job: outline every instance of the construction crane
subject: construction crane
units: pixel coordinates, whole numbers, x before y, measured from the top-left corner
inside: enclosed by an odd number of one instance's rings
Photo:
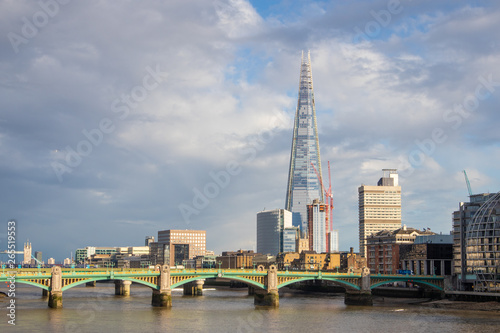
[[[464,176],[465,176],[466,184],[468,189],[469,197],[472,196],[472,192],[471,187],[467,174],[465,170],[463,170]]]
[[[322,182],[322,179],[319,174],[313,163],[311,163],[317,176],[323,190],[327,199],[327,203],[329,207],[329,217],[326,228],[329,233],[333,230],[333,226],[332,221],[333,215],[332,211],[334,207],[333,206],[333,199],[331,181],[331,173],[330,164],[328,160],[328,169],[329,187],[326,191],[325,187]]]

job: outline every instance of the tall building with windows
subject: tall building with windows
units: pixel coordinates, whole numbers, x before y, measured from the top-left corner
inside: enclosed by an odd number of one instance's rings
[[[149,246],[149,244],[155,241],[155,237],[153,236],[146,236],[145,239],[145,246]]]
[[[293,225],[300,227],[303,233],[307,233],[308,224],[307,211],[307,205],[312,204],[314,199],[319,199],[322,203],[324,200],[321,184],[314,169],[316,168],[320,178],[322,177],[321,162],[318,135],[312,77],[310,53],[306,57],[302,54],[297,108],[295,116],[287,188],[285,209],[292,212],[293,218]]]
[[[284,228],[283,233],[283,247],[282,252],[296,252],[297,248],[296,243],[300,236],[300,229],[297,227],[292,227],[294,226],[290,227]]]
[[[332,230],[329,234],[330,239],[329,246],[330,247],[329,250],[330,253],[334,253],[339,252],[339,235],[338,230]]]
[[[367,248],[366,257],[368,266],[372,274],[396,274],[400,268],[399,252],[400,254],[400,245],[404,245],[413,244],[417,236],[423,235],[425,236],[434,235],[434,233],[429,230],[422,231],[417,229],[412,228],[404,226],[393,231],[385,230],[380,231],[367,237]],[[414,272],[421,273],[420,269]]]
[[[279,253],[284,252],[284,238],[285,230],[292,227],[292,213],[283,209],[275,209],[257,213],[257,253],[276,255]],[[286,233],[286,241],[290,237],[288,230]]]
[[[42,259],[42,252],[40,251],[35,251],[34,257],[36,260],[36,264],[42,264],[43,260]]]
[[[383,176],[378,182],[377,186],[371,186],[363,185],[358,188],[359,212],[359,237],[360,255],[366,258],[366,243],[367,237],[383,230],[392,231],[401,228],[401,188],[398,183],[398,175],[396,169],[383,169]]]
[[[453,230],[454,240],[453,251],[454,255],[453,264],[453,273],[458,275],[461,284],[465,284],[467,279],[471,285],[474,277],[465,278],[467,274],[466,237],[467,227],[471,224],[476,214],[480,207],[495,194],[483,193],[481,194],[475,194],[470,196],[469,202],[459,202],[459,209],[453,213]]]
[[[471,195],[469,202],[460,202],[459,209],[453,213],[453,272],[457,277],[457,290],[470,290],[488,292],[500,292],[500,276],[499,272],[500,262],[500,192],[497,193],[484,193]]]
[[[326,224],[328,212],[328,205],[325,204],[316,199],[313,203],[307,206],[308,212],[308,219],[309,241],[309,250],[315,251],[317,253],[323,253],[329,251],[328,247],[329,239],[327,241],[327,228]]]
[[[197,256],[204,256],[206,252],[206,230],[164,230],[162,231],[158,231],[158,243],[169,245],[176,245],[177,247],[182,254],[178,254],[179,258],[187,254],[187,259],[191,259]],[[177,245],[188,245],[183,247]]]

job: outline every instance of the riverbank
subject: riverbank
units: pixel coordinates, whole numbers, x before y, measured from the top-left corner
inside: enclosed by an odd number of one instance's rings
[[[456,301],[445,299],[441,300],[435,300],[427,302],[423,302],[418,305],[426,307],[434,308],[451,309],[459,310],[478,311],[489,311],[500,312],[500,303],[495,301],[483,302]]]
[[[457,310],[475,311],[479,311],[500,312],[500,302],[493,301],[483,302],[464,301],[460,301],[445,299],[440,299],[438,300],[430,298],[408,298],[386,297],[374,296],[373,300],[374,306],[388,306],[409,305],[418,307],[433,308]]]
[[[382,307],[413,306],[417,307],[434,308],[455,310],[478,311],[500,312],[500,302],[492,301],[479,302],[469,301],[462,301],[446,299],[440,299],[425,297],[399,297],[377,296],[374,295],[373,300],[374,306]],[[280,292],[283,296],[290,295],[306,297],[310,296],[312,297],[320,295],[326,297],[342,294],[343,293],[327,293],[318,291],[314,292],[287,288],[283,288]]]

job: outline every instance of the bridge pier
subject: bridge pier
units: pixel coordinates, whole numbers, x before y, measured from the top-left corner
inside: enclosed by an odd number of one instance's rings
[[[364,267],[362,271],[361,284],[361,290],[357,291],[346,290],[344,303],[347,305],[352,305],[371,306],[373,305],[372,292],[371,294],[370,271],[369,267]]]
[[[62,292],[50,292],[49,296],[48,305],[51,308],[62,308]]]
[[[51,308],[62,308],[62,271],[60,267],[54,266],[51,270],[51,285],[49,294],[48,305]]]
[[[153,290],[152,299],[152,305],[158,307],[162,307],[171,308],[172,306],[171,290],[170,289],[166,290],[155,290],[157,289]]]
[[[183,289],[183,294],[186,295],[201,296],[203,295],[203,291],[204,279],[199,279],[201,280],[197,280],[190,283],[184,284]]]
[[[130,287],[132,283],[131,281],[125,280],[115,280],[115,295],[126,296],[130,296]]]
[[[268,292],[265,290],[256,290],[254,294],[254,305],[260,307],[271,307],[278,308],[279,306],[279,295],[277,290],[274,290],[270,292]]]
[[[158,307],[162,307],[171,308],[172,304],[171,292],[170,285],[170,267],[166,265],[158,266],[160,270],[160,275],[158,278],[158,282],[159,290],[155,289],[153,290],[152,299],[152,305]]]
[[[119,295],[123,294],[121,292],[122,287],[121,289],[121,282],[120,280],[116,280],[114,281],[115,287],[115,295]]]
[[[271,265],[268,270],[267,275],[265,279],[266,290],[259,289],[255,290],[254,297],[254,305],[261,307],[272,307],[276,308],[279,307],[278,281],[277,274],[277,268],[275,265]]]
[[[352,305],[369,306],[373,305],[373,301],[371,292],[359,291],[350,291],[346,290],[344,303],[347,305]]]

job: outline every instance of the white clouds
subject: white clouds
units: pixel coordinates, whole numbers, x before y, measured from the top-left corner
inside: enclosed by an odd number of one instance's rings
[[[230,0],[222,1],[218,0],[214,2],[217,15],[219,20],[217,24],[220,29],[230,38],[238,38],[250,36],[258,33],[263,22],[261,18],[250,4],[245,0]]]

